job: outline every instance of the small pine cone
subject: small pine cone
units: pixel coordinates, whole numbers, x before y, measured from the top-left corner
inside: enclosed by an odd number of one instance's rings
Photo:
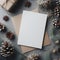
[[[54,16],[59,17],[60,17],[60,7],[58,5],[56,8],[55,6],[54,12]]]
[[[14,49],[11,44],[10,44],[6,41],[7,42],[3,42],[1,48],[0,52],[1,56],[6,57],[10,56],[14,54]]]
[[[60,6],[60,2],[58,1],[56,1],[56,5],[59,6]]]
[[[41,56],[38,54],[34,54],[29,57],[28,56],[28,60],[41,60]]]
[[[0,23],[0,32],[6,32],[7,30],[7,29],[4,25]]]
[[[56,18],[53,22],[53,26],[56,28],[60,29],[60,20],[58,19],[57,21]]]
[[[57,6],[57,2],[59,1],[53,0],[49,0],[45,2],[42,4],[42,7],[47,9],[48,10],[52,10]]]

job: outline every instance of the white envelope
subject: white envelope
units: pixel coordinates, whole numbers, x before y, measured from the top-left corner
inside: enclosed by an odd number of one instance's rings
[[[35,13],[36,12],[27,11],[23,11],[23,13],[21,23],[20,30],[18,38],[18,45],[22,45],[26,46],[33,47],[41,49],[42,47],[44,35],[45,29],[47,18],[47,14]]]

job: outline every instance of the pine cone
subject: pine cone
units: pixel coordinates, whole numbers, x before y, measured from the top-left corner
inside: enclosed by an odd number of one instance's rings
[[[1,50],[0,52],[1,56],[6,57],[10,56],[14,54],[14,49],[11,44],[10,44],[6,41],[2,43]]]
[[[54,16],[60,17],[60,6],[56,6],[58,7],[55,7],[54,12]]]
[[[54,20],[53,22],[53,26],[56,28],[60,29],[60,20]]]
[[[29,57],[28,56],[28,60],[41,60],[41,56],[38,54],[34,54]]]
[[[49,9],[53,11],[56,6],[60,6],[60,2],[56,0],[49,0],[45,2],[42,4],[42,7],[47,9],[48,11]]]
[[[6,27],[2,24],[0,22],[0,32],[6,32],[7,31]]]

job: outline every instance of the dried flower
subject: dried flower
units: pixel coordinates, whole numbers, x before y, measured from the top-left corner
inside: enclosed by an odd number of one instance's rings
[[[10,39],[11,40],[15,39],[15,35],[13,33],[9,32],[7,32],[6,37]]]
[[[8,16],[4,16],[3,19],[3,20],[8,21],[9,19],[9,17]]]
[[[31,6],[31,2],[29,1],[28,1],[24,4],[26,5],[24,6],[29,8]]]

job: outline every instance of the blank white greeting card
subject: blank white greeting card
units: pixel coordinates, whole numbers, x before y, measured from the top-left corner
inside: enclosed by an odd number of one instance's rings
[[[35,13],[36,12],[27,11],[23,11],[23,13],[21,23],[19,35],[18,40],[18,45],[22,45],[26,46],[33,47],[41,49],[42,47],[43,40],[44,36],[45,29],[47,18],[47,14]]]

